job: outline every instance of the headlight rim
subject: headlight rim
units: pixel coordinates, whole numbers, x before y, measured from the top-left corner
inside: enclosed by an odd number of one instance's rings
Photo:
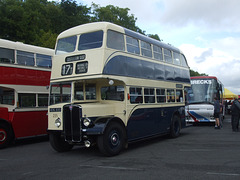
[[[58,128],[61,126],[62,122],[60,118],[58,117],[55,121],[55,126]]]
[[[92,124],[92,120],[86,117],[83,119],[83,125],[86,127],[90,127]]]

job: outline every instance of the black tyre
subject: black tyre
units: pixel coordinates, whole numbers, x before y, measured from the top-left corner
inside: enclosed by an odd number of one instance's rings
[[[65,152],[70,151],[73,147],[74,146],[70,144],[63,139],[59,133],[50,133],[49,136],[49,140],[52,147],[52,148],[58,152]]]
[[[104,134],[100,136],[98,136],[97,141],[98,147],[101,153],[102,153],[107,156],[111,156],[118,155],[124,147],[126,142],[126,132],[122,125],[118,124],[120,123],[112,122],[107,127]]]
[[[0,124],[0,149],[7,147],[11,143],[13,139],[13,135],[11,131],[10,127],[4,124]]]
[[[170,130],[170,137],[175,138],[179,136],[180,135],[181,125],[181,121],[179,116],[175,115],[174,115],[172,119]]]

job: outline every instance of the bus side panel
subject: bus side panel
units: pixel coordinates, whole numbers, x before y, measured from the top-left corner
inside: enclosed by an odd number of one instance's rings
[[[12,67],[1,67],[0,65],[0,80],[1,84],[13,84],[20,85],[18,84],[25,85],[47,86],[49,85],[50,75],[51,74],[50,71],[41,71],[37,70],[27,69]],[[37,76],[37,80],[36,78]]]
[[[0,119],[9,120],[8,108],[6,108],[0,107]]]
[[[156,63],[157,62],[150,62],[142,60],[135,58],[119,55],[110,59],[103,69],[103,74],[112,75],[124,76],[131,77],[146,79],[158,80],[160,79],[172,81],[184,82],[189,83],[189,70],[185,69],[179,69],[175,67],[170,66]]]
[[[174,112],[178,111],[179,107],[164,107],[162,108],[144,108],[138,109],[134,111],[129,119],[127,127],[128,139],[130,141],[138,140],[139,139],[156,135],[161,134],[169,133],[170,132],[170,128],[172,116]]]
[[[34,136],[38,135],[47,134],[47,111],[29,111],[25,112],[15,112],[12,120],[12,124],[15,135],[15,138],[26,137],[30,136]]]

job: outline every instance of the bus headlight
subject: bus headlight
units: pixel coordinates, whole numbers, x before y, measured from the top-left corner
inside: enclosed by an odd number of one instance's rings
[[[89,127],[91,124],[91,120],[88,118],[84,118],[83,122],[84,126]]]
[[[61,119],[59,118],[58,117],[55,121],[55,126],[59,128],[61,125]]]

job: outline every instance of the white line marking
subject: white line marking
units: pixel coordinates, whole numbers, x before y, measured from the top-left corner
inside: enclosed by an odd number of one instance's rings
[[[219,173],[211,172],[207,172],[208,175],[218,175],[231,176],[240,176],[240,174],[230,173]]]
[[[143,171],[144,169],[135,168],[121,167],[107,166],[101,166],[97,165],[99,166],[85,165],[79,165],[82,167],[99,168],[110,169],[125,170],[139,171]]]
[[[180,149],[180,151],[187,152],[195,152],[200,151],[204,152],[213,151],[209,149]]]

